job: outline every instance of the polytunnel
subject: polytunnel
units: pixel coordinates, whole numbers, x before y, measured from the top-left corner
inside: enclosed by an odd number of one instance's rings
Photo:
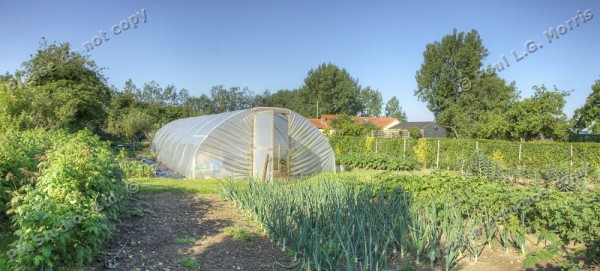
[[[259,107],[250,109],[179,119],[166,124],[157,131],[152,141],[151,147],[157,154],[158,161],[187,178],[194,179],[229,177],[237,179],[250,177],[271,179],[275,176],[286,177],[303,176],[321,172],[335,172],[335,161],[334,152],[323,134],[305,118],[292,110],[280,108]]]

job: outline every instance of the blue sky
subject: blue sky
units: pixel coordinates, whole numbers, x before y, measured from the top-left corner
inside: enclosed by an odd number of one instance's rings
[[[575,90],[567,100],[566,113],[570,117],[573,111],[584,103],[595,80],[600,78],[600,16],[600,1],[289,1],[113,1],[55,1],[4,1],[0,6],[0,73],[13,73],[36,51],[42,36],[51,41],[71,43],[73,50],[84,51],[84,44],[106,30],[108,39],[88,53],[98,66],[109,68],[103,72],[109,79],[109,83],[121,89],[129,77],[138,85],[154,80],[162,86],[169,84],[188,89],[192,95],[200,95],[216,85],[248,87],[255,92],[300,88],[309,70],[327,61],[344,68],[364,86],[370,86],[381,91],[385,100],[397,95],[410,121],[431,120],[433,116],[424,103],[417,100],[413,94],[416,87],[415,75],[423,60],[422,54],[427,44],[439,40],[455,28],[461,31],[477,30],[490,53],[484,64],[495,64],[505,55],[511,66],[498,74],[508,82],[515,81],[523,97],[531,95],[533,85],[557,86],[560,90]],[[557,27],[586,10],[591,10],[593,18],[548,43],[543,33],[551,27]],[[116,35],[110,29],[144,8],[147,21]],[[520,55],[525,51],[524,44],[531,39],[544,47],[518,62],[512,55],[512,49]]]

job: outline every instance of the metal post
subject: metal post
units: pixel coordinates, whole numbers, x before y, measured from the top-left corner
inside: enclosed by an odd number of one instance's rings
[[[518,156],[518,160],[519,164],[521,163],[522,155],[522,143],[520,143],[519,146]]]

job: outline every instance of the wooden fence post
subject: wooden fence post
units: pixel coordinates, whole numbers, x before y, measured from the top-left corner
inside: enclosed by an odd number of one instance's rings
[[[277,169],[280,174],[281,172],[281,167],[280,169],[281,165],[281,144],[279,144],[278,147],[278,156]]]
[[[518,162],[519,164],[521,163],[522,155],[522,143],[519,144],[518,158]]]
[[[437,143],[437,149],[436,164],[436,168],[439,169],[439,164],[440,148],[440,140],[438,140]]]
[[[269,160],[269,154],[267,153],[266,155],[264,168],[262,178],[262,179],[263,184],[266,180],[266,177],[268,168]]]
[[[403,156],[406,156],[406,149],[407,139],[406,137],[402,138],[404,139],[403,152]]]
[[[570,165],[572,168],[573,164],[573,145],[570,145]]]

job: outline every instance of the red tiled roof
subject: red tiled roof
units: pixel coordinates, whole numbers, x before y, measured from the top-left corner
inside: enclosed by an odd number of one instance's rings
[[[382,117],[357,117],[360,119],[366,119],[373,124],[381,129],[383,129],[397,120],[396,118]]]
[[[327,125],[320,120],[322,119],[313,119],[309,118],[308,120],[318,129],[323,129],[327,128]]]
[[[365,119],[369,122],[373,124],[381,129],[385,128],[398,120],[396,118],[382,117],[366,117],[350,116],[355,120],[362,123]],[[312,123],[319,129],[324,129],[330,126],[331,120],[338,116],[333,114],[322,114],[320,119],[307,119]]]

